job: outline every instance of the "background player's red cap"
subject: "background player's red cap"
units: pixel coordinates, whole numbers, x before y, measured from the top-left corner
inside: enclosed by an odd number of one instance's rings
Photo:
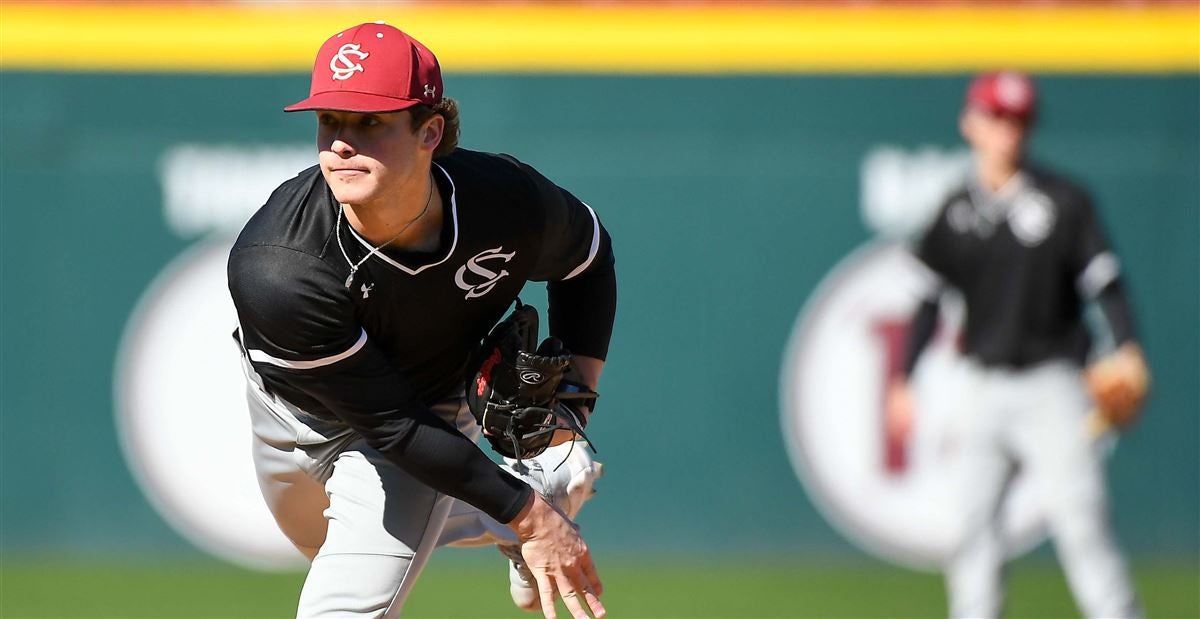
[[[966,93],[966,106],[979,108],[992,114],[1017,118],[1028,122],[1035,115],[1037,94],[1033,81],[1025,74],[1011,71],[981,74],[971,84]]]
[[[386,112],[402,110],[421,103],[433,105],[442,100],[442,79],[437,59],[429,49],[397,28],[378,22],[361,24],[334,35],[323,44],[316,57],[309,97],[285,108],[286,112],[322,109],[356,112]]]

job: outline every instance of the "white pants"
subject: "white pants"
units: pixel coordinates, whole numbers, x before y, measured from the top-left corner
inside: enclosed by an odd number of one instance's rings
[[[1079,608],[1085,616],[1095,618],[1141,617],[1141,612],[1123,560],[1112,535],[1100,453],[1086,429],[1085,419],[1092,405],[1076,365],[1066,362],[1050,362],[1019,371],[986,368],[968,361],[959,398],[963,405],[960,414],[964,476],[960,493],[964,532],[960,547],[951,556],[946,569],[951,617],[998,618],[1003,606],[1002,568],[1005,554],[1000,541],[998,510],[1016,468],[1032,483],[1046,513],[1056,550]]]
[[[420,572],[436,545],[514,544],[517,540],[511,530],[472,506],[439,493],[408,475],[343,424],[318,419],[263,390],[261,379],[244,363],[248,381],[248,396],[253,432],[253,457],[263,496],[283,533],[313,561],[300,596],[297,618],[348,617],[358,618],[397,617]],[[525,460],[528,469],[508,460],[505,468],[541,492],[566,492],[565,484],[548,484],[541,462],[563,457],[563,449],[557,446],[536,460]],[[434,412],[476,441],[480,431],[461,396],[446,399],[433,407]]]

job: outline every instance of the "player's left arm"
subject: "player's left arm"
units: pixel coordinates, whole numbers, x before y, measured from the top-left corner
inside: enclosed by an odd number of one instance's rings
[[[1132,422],[1146,397],[1149,385],[1149,374],[1142,350],[1137,341],[1133,314],[1124,285],[1119,262],[1106,237],[1090,200],[1082,195],[1079,199],[1074,241],[1070,260],[1077,291],[1083,299],[1096,303],[1109,328],[1116,348],[1091,365],[1085,372],[1086,382],[1099,410],[1101,424],[1123,426]]]
[[[529,279],[547,282],[549,326],[550,334],[561,339],[572,355],[572,367],[568,379],[596,390],[608,352],[616,312],[617,294],[615,263],[611,238],[594,209],[528,166],[518,163],[528,179],[536,201],[541,206],[543,223],[539,259]]]

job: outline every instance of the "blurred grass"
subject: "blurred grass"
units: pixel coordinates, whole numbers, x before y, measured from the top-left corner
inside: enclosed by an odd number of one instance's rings
[[[923,618],[944,616],[945,608],[941,579],[937,575],[912,572],[869,561],[835,560],[826,565],[813,561],[693,558],[675,560],[607,559],[601,566],[606,589],[605,602],[613,618]],[[0,567],[0,618],[261,618],[291,616],[303,574],[259,574],[215,563],[195,561],[163,563],[60,561],[6,557]],[[506,573],[498,554],[450,552],[438,553],[422,576],[404,614],[412,619],[534,617],[516,610],[508,599]],[[1196,563],[1181,561],[1136,563],[1135,578],[1151,618],[1200,618],[1200,571]],[[1058,566],[1044,558],[1033,557],[1017,562],[1010,571],[1009,617],[1036,618],[1078,617]]]

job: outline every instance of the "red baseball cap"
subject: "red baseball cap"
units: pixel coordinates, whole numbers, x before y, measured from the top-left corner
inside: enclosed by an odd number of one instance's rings
[[[331,37],[319,49],[314,66],[309,97],[285,108],[285,112],[322,109],[355,112],[387,112],[403,110],[418,104],[433,105],[441,101],[443,84],[438,61],[432,52],[422,44],[398,29],[380,22],[356,25]]]
[[[979,108],[992,114],[1012,117],[1027,121],[1033,118],[1036,110],[1037,96],[1035,85],[1030,77],[1020,72],[1006,71],[984,74],[975,78],[967,89],[965,106]]]

